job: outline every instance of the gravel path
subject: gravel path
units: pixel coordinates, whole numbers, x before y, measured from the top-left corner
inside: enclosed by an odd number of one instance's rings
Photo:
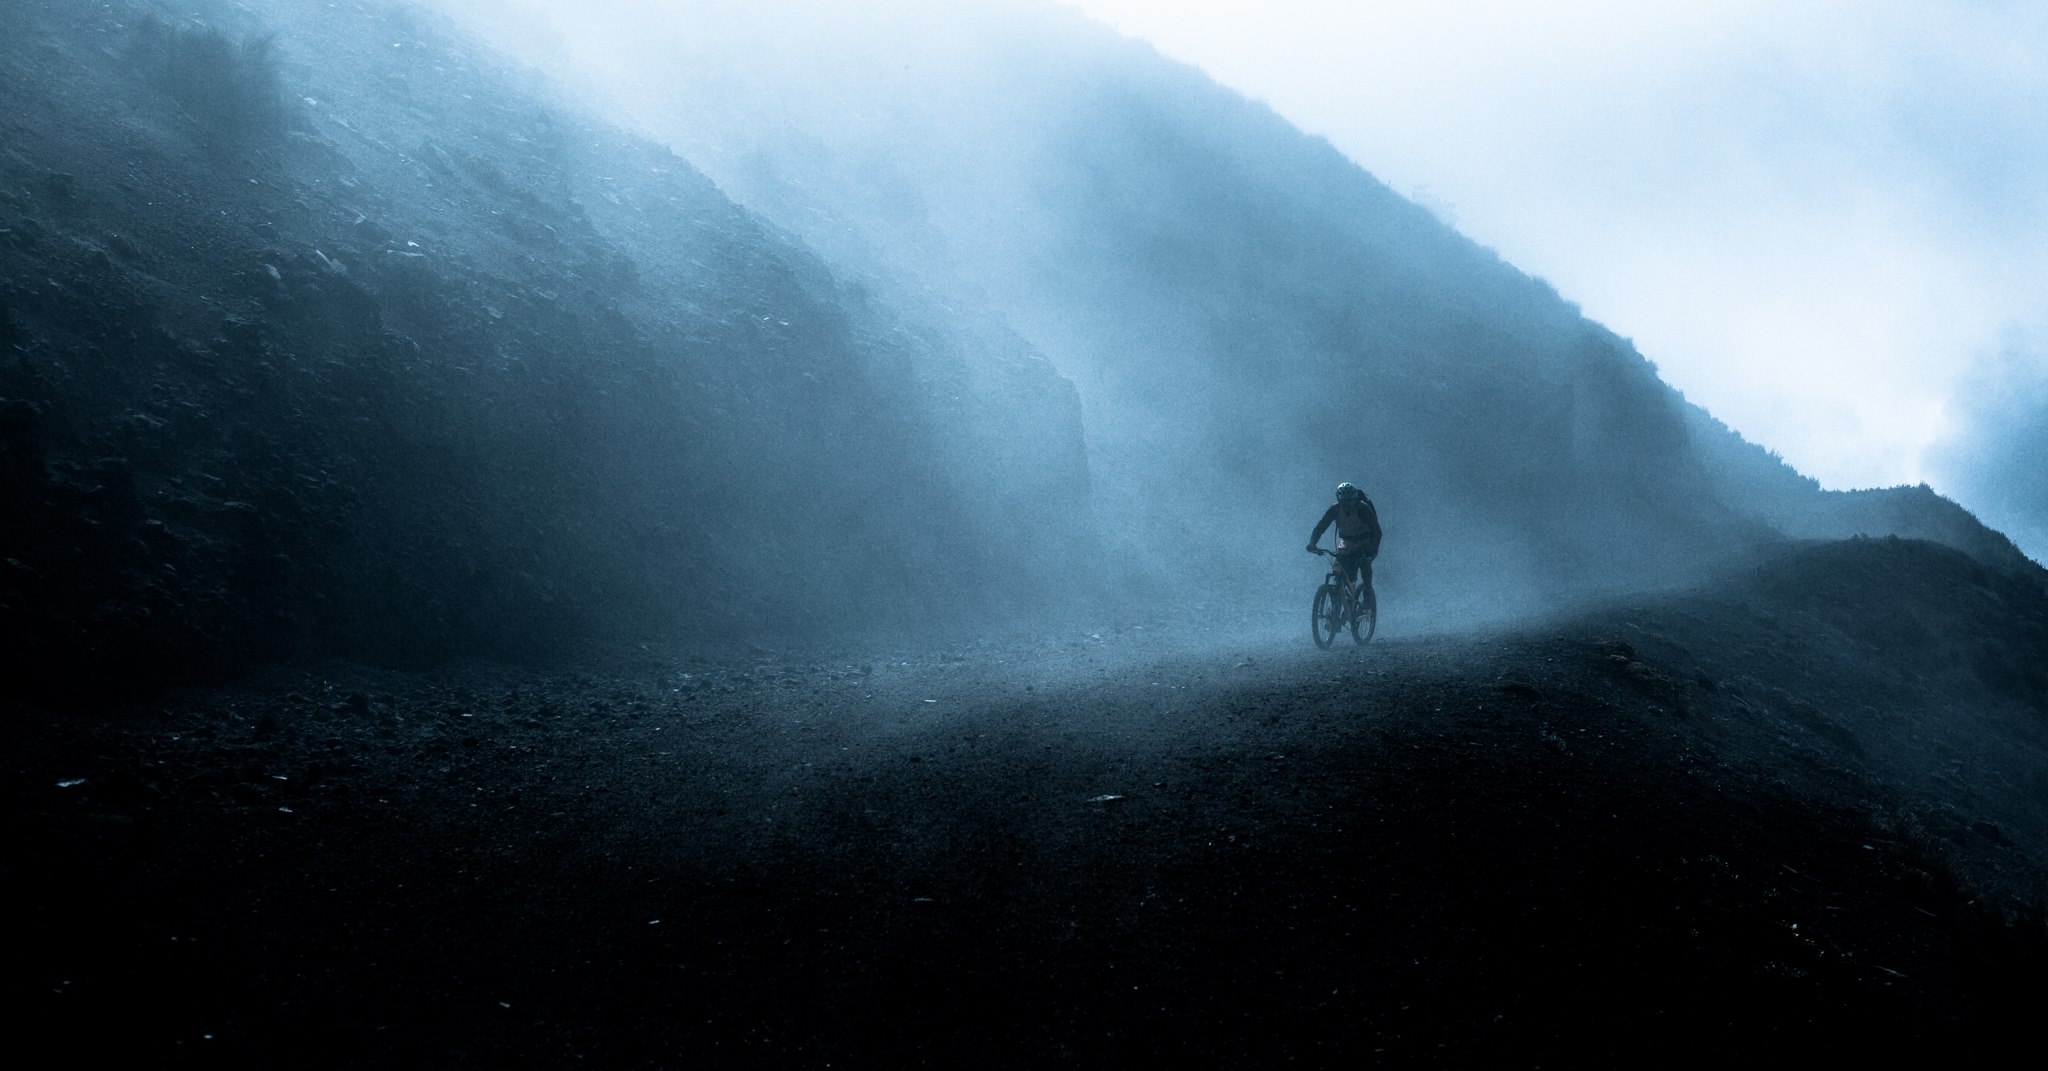
[[[1510,633],[1400,637],[1319,653],[1301,636],[1131,627],[909,654],[599,652],[568,671],[473,665],[408,676],[343,665],[284,671],[145,707],[65,715],[16,708],[10,885],[27,894],[19,1005],[71,1045],[208,1064],[839,1066],[1345,1062],[1529,1062],[1824,1045],[1912,1050],[1988,1035],[2041,992],[2042,934],[1970,902],[1958,858],[1986,873],[2036,873],[2023,828],[2004,826],[2005,844],[1935,842],[1898,821],[1909,810],[1876,750],[1781,715],[1796,697],[1757,677],[1716,678],[1715,605],[1678,599]]]

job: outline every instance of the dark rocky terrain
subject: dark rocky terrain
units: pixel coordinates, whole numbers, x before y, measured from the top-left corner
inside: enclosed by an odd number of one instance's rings
[[[14,997],[29,1031],[73,1054],[254,1065],[1040,1066],[1052,1062],[1576,1064],[1787,1054],[1952,1057],[2029,1036],[2048,986],[2048,820],[2048,675],[2033,654],[2048,648],[2048,603],[1929,543],[1865,541],[1786,548],[1710,586],[1478,635],[1412,635],[1394,618],[1370,646],[1318,652],[1279,620],[1202,607],[1092,633],[909,649],[788,649],[714,658],[650,649],[532,670],[475,663],[404,675],[340,663],[272,671],[232,687],[90,712],[11,711],[8,885],[21,894]]]
[[[518,658],[589,633],[802,633],[855,617],[868,626],[918,624],[947,614],[936,588],[971,574],[1006,608],[1034,608],[1046,578],[1087,560],[1086,473],[1075,390],[1012,334],[903,295],[885,305],[838,281],[817,257],[734,205],[683,160],[520,92],[521,71],[432,30],[424,14],[378,4],[279,5],[268,23],[227,4],[199,25],[173,4],[32,1],[0,10],[0,86],[11,103],[0,160],[0,487],[13,518],[0,537],[0,638],[32,679],[64,692],[115,674],[138,684],[219,674],[261,659],[337,653],[416,665],[468,654]],[[806,543],[803,594],[790,585],[792,523],[832,534]],[[250,75],[228,58],[289,30]]]

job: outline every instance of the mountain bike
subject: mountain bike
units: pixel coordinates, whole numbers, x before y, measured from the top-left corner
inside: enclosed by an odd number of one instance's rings
[[[1362,645],[1370,640],[1376,630],[1376,597],[1369,586],[1360,591],[1336,562],[1334,552],[1313,547],[1315,554],[1333,557],[1331,570],[1317,590],[1313,599],[1311,623],[1312,637],[1319,648],[1329,648],[1339,632],[1348,627],[1355,644]]]

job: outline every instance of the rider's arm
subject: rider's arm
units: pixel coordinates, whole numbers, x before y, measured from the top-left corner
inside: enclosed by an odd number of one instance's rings
[[[1333,505],[1327,510],[1315,527],[1308,543],[1309,548],[1317,546],[1323,534],[1334,521],[1336,514],[1336,507]]]

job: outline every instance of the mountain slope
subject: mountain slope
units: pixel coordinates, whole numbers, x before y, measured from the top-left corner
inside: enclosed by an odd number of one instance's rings
[[[18,933],[4,974],[22,1045],[93,1066],[792,1066],[1270,1064],[1640,1065],[1689,1055],[1941,1058],[2026,1045],[2048,990],[2048,585],[2000,561],[1998,539],[1926,492],[1839,496],[1842,525],[1937,523],[1972,552],[1906,538],[1789,543],[1751,512],[1806,517],[1813,485],[1676,398],[1626,343],[1265,112],[1109,37],[1024,7],[1011,24],[963,9],[912,40],[914,66],[864,66],[887,23],[799,24],[768,3],[747,49],[724,33],[643,44],[689,77],[738,79],[684,93],[692,156],[767,215],[740,207],[684,158],[595,121],[414,8],[353,0],[227,3],[15,1],[1,11],[0,198],[0,641],[9,652],[0,867]],[[1294,548],[1337,476],[1367,481],[1389,523],[1377,640],[1314,650],[1300,616],[1323,563]],[[1533,606],[1495,629],[1430,629],[1456,613]],[[243,669],[221,686],[163,685]]]
[[[1171,544],[1168,573],[1184,568],[1242,597],[1266,598],[1332,483],[1352,478],[1371,490],[1391,528],[1381,574],[1392,593],[1433,609],[1499,613],[1586,591],[1665,583],[1725,549],[1790,535],[1898,534],[1946,539],[2004,570],[2031,567],[1998,536],[1934,499],[1886,491],[1878,511],[1841,506],[1672,392],[1627,341],[1584,319],[1576,307],[1393,193],[1325,143],[1306,137],[1269,111],[1066,10],[1033,3],[944,4],[902,0],[847,12],[786,0],[733,10],[685,3],[667,20],[630,5],[559,21],[556,39],[536,45],[507,28],[499,35],[698,162],[723,186],[854,272],[913,277],[998,312],[1080,385],[1102,515],[1142,560]]]
[[[461,654],[535,655],[581,634],[684,630],[722,637],[842,629],[850,622],[906,627],[1043,602],[1041,578],[1086,556],[1087,481],[1074,391],[1012,333],[938,307],[848,288],[796,241],[733,205],[682,160],[529,95],[522,76],[404,10],[369,4],[204,7],[210,22],[190,22],[190,4],[8,4],[0,70],[13,111],[0,164],[0,320],[12,356],[0,373],[9,523],[0,541],[0,638],[51,688],[116,673],[140,683],[265,656],[327,652],[422,663]],[[984,605],[970,608],[938,594],[963,576],[980,578]]]

